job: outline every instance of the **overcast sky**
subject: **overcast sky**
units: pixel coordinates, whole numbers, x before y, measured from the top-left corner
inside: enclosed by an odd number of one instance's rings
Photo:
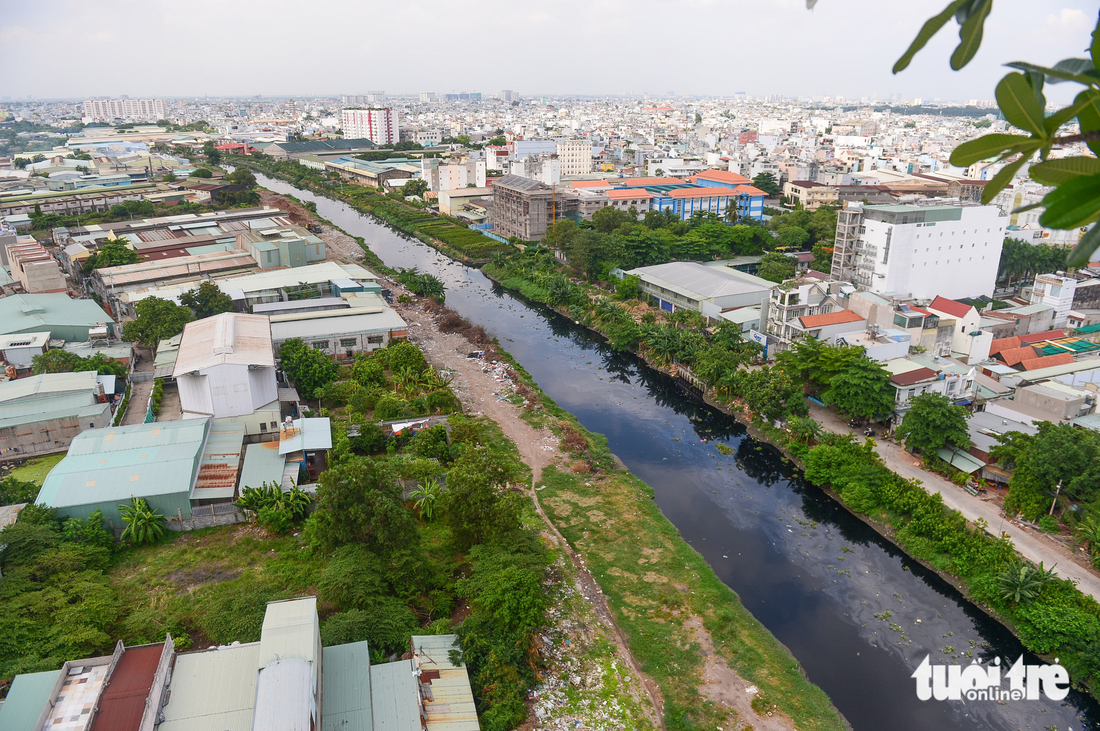
[[[947,0],[820,0],[811,12],[802,0],[361,0],[0,0],[0,96],[50,98],[128,95],[132,97],[328,95],[378,90],[393,93],[517,90],[524,96],[578,94],[728,95],[741,90],[751,94],[872,96],[954,100],[991,99],[1004,62],[1020,59],[1050,65],[1064,57],[1085,55],[1100,0],[996,0],[978,57],[962,72],[950,72],[947,59],[958,38],[953,20],[901,75],[892,76],[889,69],[926,19],[943,8]],[[1072,84],[1052,88],[1051,101],[1065,101]]]

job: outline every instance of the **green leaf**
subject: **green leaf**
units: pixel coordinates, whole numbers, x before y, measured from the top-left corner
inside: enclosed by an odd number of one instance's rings
[[[1058,129],[1079,113],[1081,109],[1090,104],[1091,99],[1085,99],[1063,108],[1046,118],[1044,123],[1048,136],[1054,136]]]
[[[1092,34],[1092,40],[1090,46],[1090,54],[1094,67],[1100,72],[1100,21],[1099,19],[1097,25]]]
[[[961,144],[952,151],[950,158],[951,164],[960,167],[965,167],[977,162],[994,157],[1023,143],[1030,139],[1019,135],[1000,133],[992,133]]]
[[[1012,214],[1016,214],[1036,209],[1042,207],[1043,203],[1039,202],[1015,208],[1011,212]]]
[[[1010,183],[1019,169],[1031,156],[1027,154],[1023,154],[1017,160],[1006,165],[987,183],[983,189],[981,197],[981,201],[984,205],[990,203],[994,197]]]
[[[1083,225],[1100,213],[1100,175],[1093,175],[1074,178],[1062,184],[1045,196],[1043,202],[1046,209],[1040,218],[1040,224],[1046,227],[1060,229],[1068,229]]]
[[[952,69],[957,71],[966,66],[976,53],[981,44],[984,27],[984,22],[992,7],[992,0],[980,0],[980,5],[975,9],[972,3],[969,16],[959,29],[960,43],[952,55],[950,64]]]
[[[1045,140],[1046,135],[1044,110],[1037,100],[1035,90],[1022,73],[1009,73],[996,85],[996,99],[1004,117],[1014,126],[1029,131]]]
[[[1057,186],[1078,177],[1085,176],[1100,175],[1100,160],[1090,157],[1074,157],[1048,161],[1034,165],[1029,170],[1030,176],[1035,180],[1046,185]]]
[[[1095,225],[1083,235],[1069,255],[1067,259],[1067,266],[1072,267],[1079,267],[1089,263],[1091,256],[1100,245],[1100,225]]]
[[[1100,83],[1100,74],[1093,68],[1092,63],[1087,59],[1080,59],[1072,58],[1061,61],[1053,67],[1047,67],[1025,62],[1014,62],[1006,64],[1006,66],[1028,72],[1044,74],[1047,82],[1054,84],[1066,81],[1073,81],[1087,85],[1092,85]]]
[[[893,66],[892,73],[897,74],[908,66],[913,58],[928,42],[968,0],[953,0],[944,11],[930,19],[924,24],[914,40],[906,51]]]
[[[1080,105],[1077,114],[1077,118],[1080,124],[1082,132],[1100,131],[1100,91],[1089,89],[1078,94],[1074,102],[1074,106]],[[1100,141],[1093,141],[1086,144],[1094,153],[1100,155]]]

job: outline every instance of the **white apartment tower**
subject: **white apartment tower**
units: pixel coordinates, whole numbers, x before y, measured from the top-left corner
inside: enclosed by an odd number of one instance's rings
[[[584,175],[590,173],[592,169],[592,146],[590,142],[583,140],[572,140],[564,139],[556,141],[556,150],[560,163],[560,172],[562,176],[569,176]]]
[[[898,205],[866,206],[851,204],[839,213],[831,279],[852,281],[875,293],[929,300],[937,295],[952,299],[993,295],[1007,219],[996,206],[925,205]]]
[[[116,119],[124,119],[134,121],[147,121],[154,122],[168,117],[167,101],[163,99],[92,99],[83,101],[84,117],[99,121],[110,121]]]
[[[397,110],[392,108],[349,108],[343,110],[342,115],[344,139],[369,139],[377,145],[390,145],[400,141],[399,118]]]

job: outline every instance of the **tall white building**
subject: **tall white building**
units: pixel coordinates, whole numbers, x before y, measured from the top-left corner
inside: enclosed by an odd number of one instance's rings
[[[135,121],[147,121],[154,122],[168,117],[167,101],[163,99],[92,99],[83,101],[84,117],[102,121],[108,121],[116,119],[123,119]]]
[[[390,145],[400,141],[399,116],[397,109],[387,108],[351,108],[343,110],[342,115],[344,139],[368,139],[378,145]]]
[[[993,295],[1007,220],[996,206],[920,205],[850,206],[839,212],[831,278],[852,281],[876,293],[923,299],[940,296],[954,299]]]
[[[557,140],[556,150],[560,163],[560,171],[562,176],[571,176],[589,174],[592,169],[592,145],[588,140]]]

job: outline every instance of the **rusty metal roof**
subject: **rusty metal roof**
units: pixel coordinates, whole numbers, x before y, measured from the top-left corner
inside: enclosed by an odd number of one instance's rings
[[[160,644],[129,649],[123,653],[98,701],[96,713],[89,731],[138,731],[164,645]]]
[[[245,430],[245,425],[231,422],[214,421],[211,425],[210,433],[205,444],[195,485],[190,496],[192,500],[221,499],[233,499],[241,460]]]

